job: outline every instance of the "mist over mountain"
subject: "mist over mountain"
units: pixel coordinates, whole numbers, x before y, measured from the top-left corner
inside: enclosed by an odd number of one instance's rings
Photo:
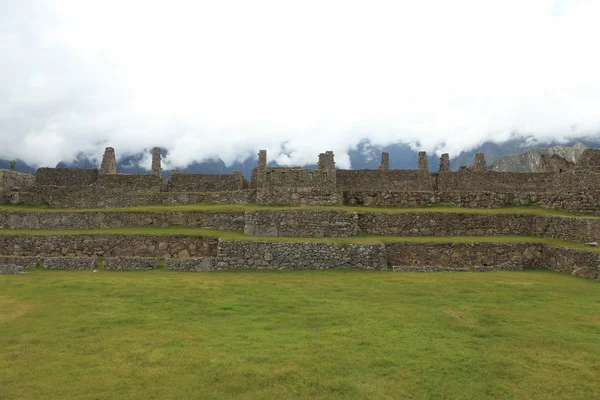
[[[476,153],[483,152],[486,156],[486,160],[490,169],[498,171],[516,171],[527,172],[536,171],[535,166],[541,154],[558,154],[571,160],[571,154],[575,145],[575,153],[579,155],[585,146],[595,148],[600,147],[600,141],[587,139],[575,140],[560,144],[553,142],[545,144],[533,143],[527,138],[517,138],[502,143],[486,142],[472,150],[460,152],[456,157],[451,158],[451,168],[455,170],[464,165],[468,166],[472,165]],[[390,153],[390,169],[416,169],[417,163],[418,151],[408,144],[400,143],[382,147],[373,145],[367,140],[363,140],[354,148],[348,151],[352,169],[377,169],[380,164],[382,151]],[[252,169],[256,166],[257,156],[226,165],[224,161],[217,159],[200,162],[194,162],[185,168],[179,170],[184,173],[199,173],[228,174],[235,170],[241,171],[246,177],[250,177]],[[141,151],[135,154],[122,156],[117,159],[119,173],[144,174],[150,171],[145,168],[149,154]],[[62,168],[97,168],[100,161],[90,157],[81,151],[74,160],[69,162],[61,161],[55,166]],[[36,165],[30,165],[17,159],[16,170],[33,173],[36,169]],[[439,164],[439,157],[434,154],[428,154],[430,172],[437,172]],[[280,155],[274,154],[268,154],[268,165],[273,166],[279,166],[274,160]],[[318,154],[314,154],[314,164],[300,165],[309,168],[316,168],[318,158]],[[10,160],[0,160],[0,168],[8,169]],[[168,178],[170,171],[165,168],[163,175]],[[164,158],[169,152],[162,148],[161,152]],[[321,151],[329,150],[325,148]]]

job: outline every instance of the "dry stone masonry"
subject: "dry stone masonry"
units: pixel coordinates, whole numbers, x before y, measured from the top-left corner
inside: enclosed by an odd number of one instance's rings
[[[110,147],[106,147],[103,157],[101,166],[100,170],[100,174],[117,174],[117,165],[115,153],[114,148]]]
[[[45,269],[79,270],[83,269],[87,270],[96,268],[98,260],[97,257],[53,257],[49,258],[44,258],[43,264]]]
[[[257,166],[248,182],[238,171],[231,174],[194,174],[174,173],[167,181],[161,178],[161,157],[159,148],[152,149],[152,168],[150,174],[119,174],[116,170],[116,161],[113,148],[107,147],[100,169],[52,168],[39,168],[34,176],[26,174],[19,176],[5,172],[0,175],[0,202],[72,208],[119,207],[160,204],[191,204],[197,202],[214,202],[222,204],[321,205],[349,204],[379,206],[421,206],[443,202],[452,203],[461,207],[491,208],[512,205],[534,204],[562,210],[600,214],[600,150],[587,149],[576,165],[555,155],[541,158],[543,172],[528,173],[488,171],[483,153],[476,154],[473,166],[451,172],[448,154],[443,154],[440,160],[439,172],[430,174],[426,152],[419,152],[416,170],[389,170],[389,153],[383,153],[380,168],[370,170],[336,170],[333,151],[318,154],[318,169],[268,167],[266,150],[259,151]]]
[[[158,268],[158,259],[154,258],[142,257],[105,257],[103,261],[103,268],[106,270],[116,270],[120,271],[135,270],[150,270]]]
[[[541,158],[541,173],[496,172],[488,170],[484,154],[477,153],[472,166],[451,171],[448,153],[441,155],[438,173],[430,173],[427,154],[420,151],[415,170],[390,170],[389,153],[382,153],[380,168],[368,170],[336,170],[333,151],[318,154],[318,168],[282,168],[269,166],[266,151],[259,151],[257,165],[248,181],[238,170],[231,174],[193,174],[175,173],[163,181],[160,148],[153,148],[151,172],[146,174],[118,174],[114,148],[107,147],[99,169],[38,168],[35,175],[0,171],[0,203],[43,205],[76,208],[107,208],[103,211],[63,212],[0,212],[0,229],[7,230],[0,237],[0,271],[18,271],[28,268],[69,269],[91,270],[101,265],[107,270],[148,270],[160,268],[177,271],[208,271],[232,269],[308,269],[350,268],[401,271],[516,271],[526,268],[545,268],[600,280],[600,253],[596,250],[577,250],[524,242],[512,244],[488,243],[414,243],[392,240],[387,243],[342,245],[313,239],[272,239],[278,237],[353,237],[363,234],[393,236],[533,236],[581,242],[600,242],[600,218],[557,217],[532,214],[488,214],[466,213],[344,211],[328,209],[277,210],[242,212],[119,212],[108,208],[158,204],[171,205],[195,203],[293,205],[301,206],[352,205],[403,207],[451,203],[461,207],[490,208],[514,205],[531,205],[600,215],[600,150],[587,150],[576,165],[555,155]],[[244,232],[250,240],[224,240],[208,236],[121,235],[97,234],[11,235],[10,229],[96,229],[130,227],[165,227],[182,226]]]

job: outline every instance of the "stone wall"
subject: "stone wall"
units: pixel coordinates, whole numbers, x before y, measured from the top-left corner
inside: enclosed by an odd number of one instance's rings
[[[299,270],[316,269],[349,268],[372,269],[387,269],[385,248],[384,244],[366,245],[350,245],[343,247],[327,243],[267,242],[226,241],[220,240],[215,266],[216,270],[241,268],[248,269],[295,269]]]
[[[125,192],[144,190],[160,192],[162,187],[162,179],[159,175],[151,174],[101,174],[99,178],[97,185],[103,188],[108,188],[119,189]]]
[[[48,268],[93,268],[93,256],[104,256],[104,268],[117,270],[146,269],[156,268],[159,258],[166,258],[165,269],[199,271],[233,269],[315,269],[350,268],[403,271],[466,271],[519,270],[523,267],[530,268],[547,268],[588,278],[600,280],[600,252],[589,250],[579,250],[524,243],[514,244],[476,243],[453,244],[449,243],[409,243],[361,244],[342,246],[326,243],[231,241],[208,238],[193,238],[136,236],[77,236],[0,236],[0,264],[37,267],[42,256]],[[64,253],[70,249],[60,246],[70,246],[73,253]],[[170,256],[178,256],[177,260],[170,260]]]
[[[244,233],[249,236],[314,237],[343,237],[356,236],[358,232],[358,218],[356,213],[351,213],[343,211],[335,211],[318,210],[314,211],[269,211],[245,212],[245,222]]]
[[[492,236],[499,235],[536,236],[583,242],[600,241],[600,219],[550,216],[543,216],[531,214],[478,214],[456,213],[383,213],[359,212],[358,217],[358,230],[365,233],[377,235],[408,236]]]
[[[466,192],[483,191],[516,193],[521,192],[541,192],[557,190],[556,181],[556,173],[527,173],[486,171],[466,169],[458,172],[450,171],[438,174],[437,190],[444,192],[455,191],[462,191]]]
[[[12,192],[0,194],[2,204],[9,204],[39,205],[44,204],[54,208],[99,208],[130,207],[146,205],[181,205],[201,203],[236,204],[245,204],[253,202],[256,196],[256,190],[248,189],[244,190],[208,193],[177,193],[146,191],[125,190],[117,188],[105,188],[92,185],[88,187],[73,187],[66,191],[62,188],[52,186],[31,188],[26,192]]]
[[[14,188],[18,188],[21,190],[31,187],[35,184],[35,176],[32,174],[2,169],[0,172],[0,192],[5,192],[9,191]]]
[[[425,171],[417,170],[338,170],[336,173],[337,189],[340,191],[349,190],[357,190],[365,191],[374,190],[378,191],[395,190],[404,190],[419,191],[417,190],[431,191],[435,190],[436,177]]]
[[[7,213],[0,210],[0,229],[91,229],[110,228],[155,226],[159,227],[178,226],[196,227],[242,231],[244,227],[244,212],[238,212],[183,212],[162,212],[158,213],[148,212],[15,212]]]
[[[133,270],[150,270],[158,268],[158,261],[156,258],[148,257],[105,257],[103,260],[103,268],[106,270],[118,270],[122,271]]]
[[[91,229],[152,226],[160,227],[177,226],[197,227],[237,231],[241,231],[250,236],[309,237],[350,237],[362,233],[374,235],[410,236],[487,236],[502,235],[537,236],[583,242],[600,241],[600,218],[584,218],[549,216],[530,214],[490,214],[421,212],[413,213],[359,212],[315,210],[273,211],[233,212],[32,212],[0,212],[0,229]]]
[[[98,260],[97,257],[51,257],[47,258],[44,258],[43,264],[44,268],[49,269],[72,270],[78,270],[85,269],[87,270],[96,268]]]
[[[544,252],[544,266],[552,270],[559,272],[570,273],[586,278],[600,280],[600,254],[596,252],[563,248],[557,248],[547,247]]]
[[[544,266],[543,253],[546,246],[539,244],[507,244],[485,243],[462,244],[444,243],[387,243],[386,248],[388,266],[436,266],[448,268],[467,268],[477,266],[490,266],[500,264],[515,258],[521,259],[525,267],[536,268]]]
[[[252,186],[256,188],[256,204],[297,205],[331,205],[338,204],[338,199],[336,187],[336,170],[292,168],[262,168],[253,170]]]
[[[139,235],[32,235],[28,236],[14,235],[0,235],[0,256],[56,257],[106,256],[111,257],[130,257],[134,256],[166,258],[182,258],[206,256],[215,256],[217,251],[218,239],[213,237],[194,237]]]
[[[340,193],[340,202],[345,205],[362,205],[376,207],[407,207],[435,205],[441,203],[450,203],[459,207],[472,208],[498,208],[511,206],[536,205],[548,208],[573,212],[600,215],[600,192],[590,189],[589,191],[549,192],[540,193],[532,192],[487,192],[483,191],[463,192],[405,191],[400,190],[390,191],[347,190]]]
[[[43,259],[42,257],[12,256],[0,256],[0,265],[17,265],[21,266],[26,269],[34,268],[38,268],[42,265]]]
[[[248,188],[249,184],[240,172],[232,174],[192,174],[176,173],[171,175],[167,182],[167,191],[172,192],[211,192],[237,190]]]
[[[99,177],[99,171],[95,169],[65,168],[38,168],[35,174],[35,186],[69,186],[86,186],[97,182]]]
[[[575,168],[581,170],[585,170],[599,172],[600,170],[600,150],[596,149],[588,149],[583,152],[581,156],[575,165]]]

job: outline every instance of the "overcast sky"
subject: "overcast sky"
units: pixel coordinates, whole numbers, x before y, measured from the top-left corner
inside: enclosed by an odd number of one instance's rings
[[[278,157],[282,164],[315,163],[319,152],[334,150],[338,167],[350,167],[346,151],[366,137],[377,146],[406,141],[423,150],[454,155],[488,140],[503,141],[515,133],[548,141],[600,134],[600,0],[460,0],[268,1],[0,0],[0,158],[19,158],[29,163],[52,166],[83,151],[98,158],[106,145],[115,147],[117,156],[159,146],[169,149],[168,165],[175,167],[217,156],[229,163],[267,149],[271,160],[284,150],[292,158]]]

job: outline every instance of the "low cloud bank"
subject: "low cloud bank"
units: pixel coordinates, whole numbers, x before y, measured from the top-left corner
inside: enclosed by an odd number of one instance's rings
[[[168,149],[167,166],[182,168],[195,161],[220,158],[227,164],[248,158],[264,147],[281,166],[315,163],[319,152],[334,150],[338,167],[350,168],[347,152],[365,138],[378,147],[401,142],[425,151],[455,155],[487,141],[502,142],[519,135],[543,142],[600,135],[600,54],[595,50],[600,32],[600,1],[492,0],[373,1],[307,1],[293,5],[277,1],[191,2],[177,0],[157,5],[151,2],[6,0],[0,3],[0,145],[0,158],[18,158],[32,164],[53,166],[82,152],[100,161],[104,146],[114,146],[118,157],[158,146]]]

